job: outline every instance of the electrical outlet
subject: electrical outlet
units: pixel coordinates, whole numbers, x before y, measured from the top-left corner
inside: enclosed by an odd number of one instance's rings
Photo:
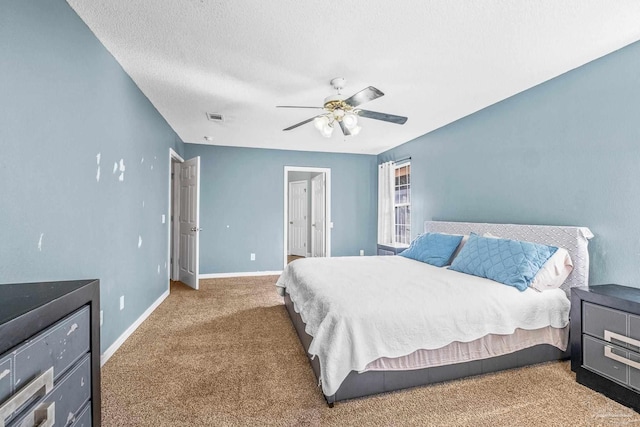
[[[250,259],[251,261],[255,261],[256,257],[255,253],[251,253],[250,255]]]
[[[362,249],[361,248],[359,252],[360,256],[364,256],[364,250]]]
[[[125,298],[123,294],[120,298],[120,310],[123,310],[124,308],[124,298]]]
[[[103,314],[104,314],[102,309],[101,311],[100,309],[100,325],[102,328],[103,322],[103,316],[104,318]]]
[[[161,223],[164,224],[165,224],[166,219],[165,214],[162,214],[161,219]]]

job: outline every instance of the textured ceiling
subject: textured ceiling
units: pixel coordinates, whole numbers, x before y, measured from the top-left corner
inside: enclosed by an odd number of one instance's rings
[[[375,154],[401,144],[611,52],[640,39],[640,0],[482,0],[416,0],[392,2],[386,0],[314,1],[284,0],[263,1],[253,0],[214,1],[208,0],[67,0],[184,141],[232,146]],[[384,92],[385,96],[365,104],[361,108],[410,117],[405,126],[361,118],[362,131],[358,136],[344,137],[338,129],[329,140],[320,136],[311,123],[284,133],[281,129],[314,116],[315,110],[275,109],[276,105],[321,106],[324,98],[335,93],[328,82],[335,77],[345,77],[348,83],[342,93],[348,96],[370,85]],[[206,120],[206,111],[225,115],[222,124]]]

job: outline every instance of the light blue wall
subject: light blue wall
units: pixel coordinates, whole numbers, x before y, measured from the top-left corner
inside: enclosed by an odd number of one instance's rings
[[[101,304],[104,311],[101,348],[104,352],[168,287],[167,273],[168,229],[161,221],[161,215],[168,212],[169,146],[181,153],[183,144],[138,88],[64,0],[3,0],[0,12],[0,144],[0,283],[97,278],[101,279]],[[113,172],[114,164],[124,158],[124,181],[119,180],[120,170]],[[125,294],[125,310],[119,311],[119,298]]]
[[[201,201],[200,214],[202,231],[200,235],[200,270],[201,274],[237,272],[276,271],[283,269],[284,166],[326,167],[331,169],[332,191],[332,256],[358,255],[360,249],[364,249],[366,254],[374,254],[376,245],[376,214],[377,204],[376,185],[377,179],[376,156],[366,155],[322,153],[185,144],[185,158],[201,156]],[[250,253],[256,253],[256,261],[250,261]]]
[[[422,222],[427,219],[588,226],[596,236],[591,242],[591,283],[616,283],[640,287],[640,42],[625,48],[380,155],[379,161],[412,156],[413,233],[422,229]]]

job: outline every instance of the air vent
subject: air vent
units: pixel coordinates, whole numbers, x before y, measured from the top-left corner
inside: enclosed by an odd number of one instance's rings
[[[213,121],[224,121],[224,118],[222,114],[214,113],[206,113],[208,120]]]

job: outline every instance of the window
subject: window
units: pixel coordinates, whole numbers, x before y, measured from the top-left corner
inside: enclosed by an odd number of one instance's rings
[[[410,194],[410,163],[404,163],[395,167],[394,209],[395,217],[395,243],[404,244],[409,244],[411,240],[411,227],[410,204],[411,199]]]

